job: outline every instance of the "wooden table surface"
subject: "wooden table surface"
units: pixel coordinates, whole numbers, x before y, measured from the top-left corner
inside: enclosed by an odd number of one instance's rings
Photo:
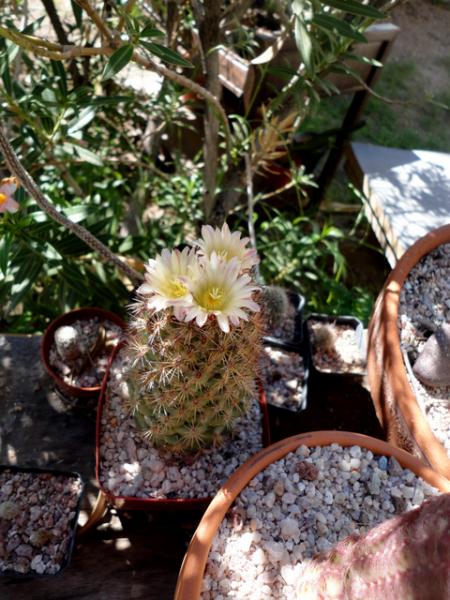
[[[53,578],[22,580],[0,579],[0,600],[67,600],[72,599],[95,600],[165,600],[173,598],[179,567],[198,518],[194,516],[179,518],[162,514],[153,517],[143,512],[116,515],[110,512],[99,527],[78,539],[69,566],[59,575]],[[94,448],[95,444],[95,406],[89,401],[68,402],[59,397],[41,363],[39,355],[40,336],[24,336],[0,335],[0,463],[55,468],[78,471],[87,483],[84,511],[88,511],[96,496]]]

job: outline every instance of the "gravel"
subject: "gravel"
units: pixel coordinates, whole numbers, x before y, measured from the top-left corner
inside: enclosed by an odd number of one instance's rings
[[[101,321],[96,317],[90,319],[78,320],[70,325],[78,332],[80,358],[70,361],[62,357],[58,352],[56,344],[52,343],[49,353],[49,362],[59,376],[69,385],[83,388],[100,386],[107,368],[111,351],[118,343],[122,335],[122,328],[108,320]],[[105,340],[100,350],[94,356],[90,356],[90,350],[94,346],[97,339],[100,325],[104,327],[105,333]]]
[[[310,331],[313,355],[313,362],[316,369],[322,372],[335,373],[364,373],[366,367],[364,358],[361,355],[361,350],[354,327],[350,325],[333,322],[328,323],[316,322],[311,317],[308,321],[308,326]],[[323,337],[327,337],[327,347],[318,340]]]
[[[270,335],[280,340],[291,342],[294,340],[295,334],[296,324],[297,310],[294,305],[290,302],[286,311],[286,314],[281,324],[279,325],[269,332]]]
[[[49,575],[57,573],[66,563],[76,523],[77,509],[82,491],[82,483],[79,478],[43,473],[16,472],[12,470],[6,469],[0,472],[0,571],[5,572],[14,572],[18,574],[30,574]]]
[[[267,402],[272,405],[285,408],[290,410],[297,411],[302,408],[303,402],[303,391],[305,380],[305,376],[303,359],[298,353],[286,351],[275,348],[269,346],[265,346],[261,360],[261,369]]]
[[[126,382],[127,363],[123,352],[119,352],[112,365],[107,390],[107,400],[104,405],[101,422],[100,461],[99,481],[105,489],[115,495],[142,498],[201,498],[213,496],[222,484],[237,467],[262,448],[262,435],[261,414],[258,402],[254,400],[247,415],[237,420],[232,435],[226,438],[220,447],[204,449],[196,455],[183,458],[151,447],[137,428],[128,408],[128,386]]]
[[[212,544],[203,581],[202,600],[238,599],[243,600],[298,600],[295,591],[303,565],[317,554],[327,551],[337,542],[352,534],[359,534],[400,512],[414,508],[438,492],[408,470],[402,468],[395,459],[374,455],[369,451],[357,446],[346,448],[333,444],[329,446],[308,448],[304,445],[268,467],[254,478],[240,494],[221,525]]]
[[[450,323],[450,244],[443,244],[421,259],[410,272],[401,290],[398,321],[402,349],[413,365],[428,337],[444,322]],[[430,387],[420,382],[412,372],[408,371],[408,376],[415,392],[418,403],[421,407],[435,436],[444,446],[450,457],[450,386]]]

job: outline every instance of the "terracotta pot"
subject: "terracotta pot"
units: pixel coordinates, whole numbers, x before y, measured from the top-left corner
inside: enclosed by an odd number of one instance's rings
[[[122,330],[126,330],[126,323],[117,315],[109,311],[99,308],[89,307],[76,309],[66,313],[54,320],[48,327],[44,333],[41,345],[41,358],[47,371],[52,378],[59,389],[70,396],[78,398],[87,398],[98,397],[101,389],[101,385],[90,387],[79,387],[67,384],[55,370],[51,365],[49,360],[50,350],[54,341],[54,334],[57,329],[62,326],[71,324],[78,320],[86,320],[96,317],[103,321],[107,320],[119,326]]]
[[[342,446],[350,446],[357,445],[367,449],[377,454],[395,457],[404,468],[408,468],[427,482],[443,492],[450,492],[450,482],[417,459],[410,454],[383,441],[360,434],[337,431],[319,431],[294,436],[283,440],[259,452],[238,469],[234,473],[219,491],[209,506],[195,532],[183,561],[178,580],[175,595],[175,600],[196,600],[200,598],[203,575],[212,541],[225,515],[237,496],[256,475],[270,465],[302,445],[313,446],[323,446],[336,443]]]
[[[101,458],[100,454],[101,424],[103,409],[105,403],[109,372],[114,359],[119,351],[126,344],[122,341],[114,350],[111,356],[107,372],[103,381],[98,405],[96,429],[96,476],[100,492],[108,502],[111,505],[121,510],[144,510],[148,511],[161,510],[184,510],[182,511],[195,510],[204,511],[211,501],[211,497],[193,498],[143,498],[128,496],[120,496],[114,494],[100,483],[100,470]],[[263,436],[262,442],[264,447],[270,445],[270,437],[269,418],[266,399],[261,384],[259,387],[259,402],[262,414]]]
[[[450,480],[450,459],[442,444],[435,437],[418,403],[408,377],[401,350],[399,329],[397,323],[401,289],[411,270],[423,257],[442,244],[450,242],[450,225],[446,225],[431,232],[417,241],[401,258],[387,280],[377,300],[369,326],[368,347],[368,379],[371,393],[378,419],[385,430],[388,441],[414,454]]]

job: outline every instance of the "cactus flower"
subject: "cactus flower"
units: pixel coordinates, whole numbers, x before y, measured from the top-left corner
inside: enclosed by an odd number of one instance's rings
[[[196,242],[200,249],[201,254],[210,259],[214,252],[220,260],[227,262],[236,257],[240,262],[242,270],[247,270],[260,262],[256,250],[251,248],[246,247],[250,238],[241,238],[240,232],[235,232],[231,233],[228,226],[225,222],[220,230],[217,226],[214,230],[209,224],[202,227],[202,238]]]
[[[17,183],[15,177],[11,177],[0,180],[0,213],[4,212],[8,212],[15,213],[19,208],[19,204],[13,199],[13,195],[17,188]]]
[[[226,333],[230,330],[229,320],[233,325],[239,325],[239,319],[248,320],[248,315],[244,309],[256,312],[260,310],[258,304],[252,300],[252,294],[257,288],[248,284],[252,279],[247,275],[240,275],[241,262],[235,257],[225,264],[214,251],[209,260],[198,266],[195,273],[187,283],[192,296],[192,306],[187,307],[185,320],[189,321],[195,319],[198,326],[202,327],[210,315],[214,315],[221,330]]]
[[[145,282],[139,287],[137,291],[144,296],[149,296],[147,303],[148,308],[157,311],[170,307],[179,308],[191,302],[191,295],[186,282],[197,262],[196,254],[192,249],[186,248],[181,252],[175,249],[171,252],[165,248],[155,259],[149,260],[146,266]]]

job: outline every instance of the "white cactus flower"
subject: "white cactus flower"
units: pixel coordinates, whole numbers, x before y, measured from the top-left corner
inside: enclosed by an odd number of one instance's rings
[[[236,257],[241,262],[241,270],[247,270],[260,262],[255,249],[246,247],[250,239],[246,238],[241,239],[240,231],[231,233],[228,226],[225,222],[221,229],[206,225],[202,226],[202,238],[196,242],[200,249],[200,253],[209,259],[214,252],[220,260],[227,262]]]
[[[148,307],[157,311],[170,307],[174,307],[175,315],[178,319],[185,313],[180,313],[181,307],[191,303],[192,297],[186,282],[195,268],[198,260],[194,250],[185,247],[182,252],[175,250],[171,252],[165,248],[155,259],[150,259],[146,267],[145,281],[136,291],[143,296],[149,296]]]
[[[252,300],[252,294],[257,288],[250,285],[251,279],[247,274],[240,275],[241,263],[236,256],[227,262],[223,262],[214,251],[208,260],[199,265],[187,284],[190,290],[192,298],[192,305],[186,308],[185,320],[189,321],[195,319],[198,326],[202,327],[210,315],[214,315],[221,330],[226,333],[230,331],[230,322],[234,325],[238,325],[240,319],[248,320],[247,310],[258,312],[259,308],[258,304]]]
[[[15,213],[19,208],[19,204],[14,200],[13,195],[17,188],[17,180],[13,177],[9,177],[0,180],[0,213],[4,212],[8,212]]]

